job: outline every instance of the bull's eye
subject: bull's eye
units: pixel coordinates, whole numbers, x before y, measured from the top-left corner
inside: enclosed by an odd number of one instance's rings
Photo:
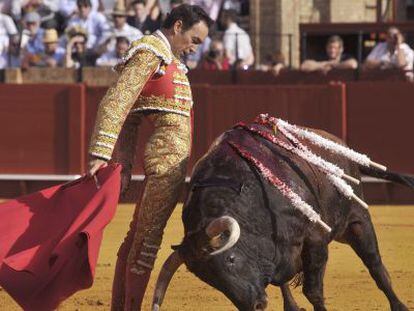
[[[231,255],[227,257],[226,260],[228,265],[233,266],[235,264],[236,258],[234,255]]]

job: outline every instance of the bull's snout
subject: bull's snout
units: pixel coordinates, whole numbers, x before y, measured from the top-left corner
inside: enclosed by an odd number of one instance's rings
[[[256,301],[253,306],[253,310],[256,311],[262,311],[266,309],[268,304],[268,302],[267,297],[263,297],[257,300]]]

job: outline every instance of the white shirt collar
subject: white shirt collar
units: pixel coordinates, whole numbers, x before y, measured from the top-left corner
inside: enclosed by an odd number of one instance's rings
[[[166,45],[171,52],[172,50],[171,46],[168,40],[165,35],[160,31],[162,30],[156,30],[155,33],[158,37],[159,36]]]

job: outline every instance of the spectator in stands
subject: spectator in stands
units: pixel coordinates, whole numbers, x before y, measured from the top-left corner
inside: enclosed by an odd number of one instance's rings
[[[223,39],[225,51],[231,65],[233,65],[241,69],[246,69],[254,63],[254,59],[253,50],[251,45],[250,38],[246,31],[239,27],[236,22],[237,18],[237,12],[233,10],[228,10],[223,12],[222,18],[222,22],[226,30],[225,31]]]
[[[12,18],[9,16],[5,14],[0,13],[0,37],[4,36],[6,37],[14,35],[18,33],[16,26]]]
[[[301,70],[307,72],[311,72],[318,71],[326,73],[335,68],[338,69],[356,69],[358,65],[357,61],[349,55],[343,53],[344,49],[344,44],[342,38],[336,35],[329,38],[326,44],[326,54],[318,59],[314,60],[309,59],[304,61],[301,66]]]
[[[21,44],[23,48],[25,53],[36,54],[40,53],[44,51],[43,38],[44,34],[44,30],[40,26],[41,19],[40,15],[36,12],[30,12],[25,15],[24,20],[24,29],[22,33],[22,40]]]
[[[16,22],[21,20],[22,16],[23,6],[24,5],[26,1],[22,0],[2,0],[1,2],[0,0],[1,11],[6,14],[11,16]]]
[[[43,3],[50,8],[53,12],[57,12],[59,8],[59,6],[60,0],[43,0]]]
[[[152,7],[149,12],[150,12],[149,15],[152,20],[157,22],[161,25],[165,17],[165,16],[162,15],[161,10],[157,1],[157,4]]]
[[[127,51],[130,43],[128,39],[125,37],[118,37],[117,36],[116,41],[115,49],[110,50],[106,53],[104,54],[96,60],[96,65],[99,66],[108,66],[112,67],[116,65]]]
[[[1,36],[0,37],[0,69],[4,69],[8,67],[8,50],[9,40],[8,36],[4,35],[3,35]]]
[[[365,62],[364,67],[368,69],[373,69],[378,68],[382,69],[393,68],[397,68],[408,71],[412,71],[413,69],[414,51],[404,42],[404,38],[399,29],[395,27],[390,27],[387,32],[387,37],[386,42],[378,43],[371,52],[368,56]],[[408,77],[413,74],[408,73]]]
[[[223,42],[215,38],[211,43],[209,51],[205,55],[200,65],[200,69],[211,70],[230,70],[230,64],[228,59],[225,54]]]
[[[23,12],[36,12],[40,15],[41,19],[41,25],[40,25],[43,29],[54,28],[56,29],[58,26],[58,21],[54,11],[53,12],[49,6],[45,4],[44,0],[29,0],[25,2],[23,8]]]
[[[20,35],[16,34],[9,37],[7,36],[0,36],[0,69],[9,68],[18,68],[21,66],[20,43]]]
[[[223,9],[226,10],[234,10],[238,16],[241,12],[241,8],[242,2],[241,0],[224,0],[223,3]]]
[[[88,35],[88,39],[86,47],[89,49],[98,49],[104,42],[108,37],[108,33],[110,29],[109,24],[104,15],[98,12],[92,11],[92,5],[91,0],[77,0],[78,12],[70,19],[68,23],[68,27],[79,26],[85,29]]]
[[[17,35],[10,36],[9,40],[8,53],[8,62],[7,67],[10,68],[17,68],[21,67],[21,38],[19,34],[15,34]]]
[[[43,43],[44,45],[44,52],[36,54],[26,54],[23,63],[25,64],[24,67],[28,66],[45,67],[58,67],[63,66],[63,63],[65,55],[65,50],[58,45],[58,32],[54,29],[47,29],[44,33]]]
[[[132,2],[132,8],[134,12],[134,16],[130,16],[127,20],[128,24],[140,30],[144,34],[149,34],[160,28],[160,21],[154,20],[149,16],[149,12],[147,6],[146,8],[145,0],[137,0]]]
[[[274,75],[276,76],[285,68],[286,68],[285,58],[283,54],[279,51],[278,51],[273,54],[271,54],[267,55],[265,63],[258,66],[258,69],[264,71],[270,72]]]
[[[113,20],[113,24],[110,33],[111,38],[122,37],[126,37],[130,43],[142,37],[142,33],[139,29],[134,27],[127,24],[127,12],[123,1],[117,1],[114,7],[112,14]],[[114,44],[112,47],[116,46]]]
[[[8,55],[9,49],[10,37],[15,36],[18,32],[15,24],[11,17],[5,14],[0,13],[0,69],[4,69],[4,68],[8,67]]]
[[[65,68],[77,68],[89,66],[94,66],[96,61],[97,55],[93,50],[87,49],[86,45],[88,36],[86,30],[78,26],[74,26],[67,29],[67,35],[69,39],[66,49],[65,62]]]
[[[160,9],[161,14],[164,16],[166,16],[171,10],[171,5],[170,0],[157,0],[159,1],[152,0],[148,0],[147,3],[147,7],[149,7],[149,8],[153,6],[155,2],[157,2]]]
[[[223,0],[190,0],[189,3],[193,5],[197,5],[203,8],[209,15],[212,20],[216,21],[220,12],[220,9],[223,3]]]
[[[65,18],[69,19],[75,15],[77,10],[78,10],[77,4],[77,0],[59,0],[59,11]],[[93,12],[97,12],[99,8],[100,4],[100,0],[91,0],[91,11]]]

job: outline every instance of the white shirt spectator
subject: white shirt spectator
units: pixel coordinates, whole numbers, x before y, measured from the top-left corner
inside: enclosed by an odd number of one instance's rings
[[[197,5],[203,8],[208,14],[212,20],[217,20],[223,1],[224,0],[191,0],[189,4],[196,5]]]
[[[0,13],[0,36],[8,36],[17,34],[18,32],[14,22],[10,16]]]
[[[170,0],[158,0],[158,4],[160,8],[161,13],[164,15],[170,12],[171,11],[171,7]]]
[[[143,36],[142,32],[138,29],[126,23],[125,23],[122,29],[118,29],[113,26],[111,30],[111,36],[115,38],[116,37],[125,37],[131,42],[139,39]]]
[[[234,64],[237,59],[242,60],[246,60],[251,56],[253,52],[249,36],[246,31],[239,27],[236,23],[232,23],[224,33],[223,41],[226,52],[229,59],[230,64]],[[237,44],[237,50],[235,49]]]
[[[106,67],[112,67],[116,65],[120,60],[115,51],[116,50],[111,50],[104,54],[96,60],[96,64],[97,66]]]
[[[8,50],[9,40],[7,36],[0,36],[0,69],[3,69],[7,67],[8,63]]]
[[[19,68],[21,65],[21,60],[19,56],[12,55],[8,53],[9,49],[10,40],[9,37],[3,36],[1,37],[0,38],[0,69],[11,68]]]
[[[398,65],[398,60],[396,51],[392,54],[389,52],[388,47],[386,42],[382,42],[377,44],[368,56],[367,59],[370,60],[378,61],[382,62],[386,64]],[[406,43],[401,43],[400,48],[404,54],[404,57],[407,65],[404,68],[404,70],[413,70],[414,52]]]
[[[239,0],[224,0],[223,6],[223,10],[234,10],[239,14],[241,11],[241,1]]]
[[[91,11],[86,19],[82,19],[77,15],[71,18],[68,23],[68,27],[77,25],[87,30],[88,36],[88,40],[86,46],[88,48],[95,48],[97,45],[102,44],[105,39],[108,38],[108,34],[110,30],[110,26],[105,17],[105,16],[98,12]]]
[[[31,1],[25,0],[0,0],[0,11],[1,11],[10,15],[16,20],[20,20],[22,17],[22,11],[23,7],[29,3]],[[54,12],[56,12],[58,8],[59,2],[59,1],[63,1],[61,0],[43,0],[42,3],[52,10]],[[74,0],[74,1],[76,5],[76,0]],[[92,0],[93,3],[94,0]]]
[[[50,8],[53,12],[57,12],[59,8],[60,0],[43,0],[43,3]]]
[[[59,3],[59,10],[63,15],[67,17],[71,17],[77,10],[77,1],[75,0],[60,0]],[[92,8],[91,10],[94,12],[97,12],[99,5],[99,0],[91,0]]]
[[[2,12],[6,12],[8,14],[12,16],[16,19],[20,19],[21,17],[22,7],[25,1],[26,0],[3,0],[2,4],[1,2],[2,8]]]

